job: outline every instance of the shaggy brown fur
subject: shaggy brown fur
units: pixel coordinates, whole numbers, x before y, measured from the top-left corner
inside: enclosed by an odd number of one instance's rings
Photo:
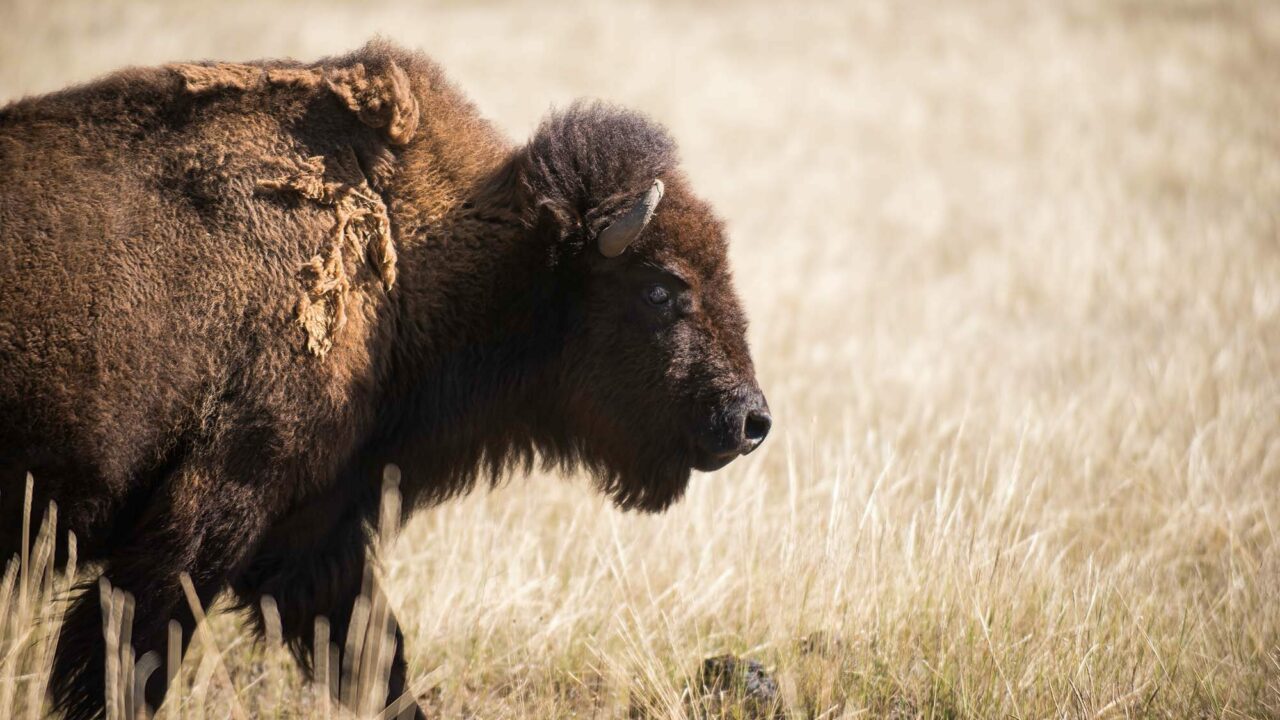
[[[136,656],[162,647],[170,616],[192,632],[178,578],[189,573],[203,602],[230,587],[246,609],[271,593],[297,656],[307,662],[314,618],[325,614],[341,638],[360,584],[384,465],[403,467],[402,491],[413,506],[437,502],[540,459],[550,465],[589,468],[603,490],[624,507],[660,510],[681,496],[692,468],[715,469],[741,451],[744,408],[764,412],[744,337],[745,322],[730,284],[722,226],[677,170],[673,143],[662,129],[633,112],[582,103],[551,117],[523,148],[509,145],[427,58],[377,41],[350,55],[314,63],[188,64],[125,70],[78,88],[17,102],[0,110],[0,548],[0,559],[18,548],[23,478],[35,474],[38,507],[54,499],[85,556],[136,599]],[[88,592],[71,607],[59,646],[51,692],[69,719],[102,714],[103,652],[97,598]],[[668,190],[651,223],[627,252],[609,259],[595,251],[595,236],[649,188],[659,177]],[[405,689],[404,653],[397,647],[389,691],[393,698]],[[148,703],[158,707],[165,690],[161,670],[146,687]]]

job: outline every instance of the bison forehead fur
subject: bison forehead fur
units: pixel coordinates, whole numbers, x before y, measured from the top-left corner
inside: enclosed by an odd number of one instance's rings
[[[26,473],[35,475],[35,507],[57,501],[61,522],[78,536],[80,556],[99,563],[110,581],[137,596],[136,655],[162,646],[168,616],[191,628],[177,579],[187,573],[204,601],[229,586],[246,607],[275,594],[286,633],[302,661],[310,657],[311,619],[323,613],[341,633],[363,573],[365,524],[376,511],[383,467],[403,468],[402,492],[412,506],[436,502],[535,463],[586,469],[621,506],[661,510],[680,496],[697,461],[691,435],[726,424],[722,407],[754,383],[743,318],[728,277],[722,225],[684,180],[668,133],[638,113],[584,102],[552,115],[523,146],[508,142],[426,57],[377,40],[349,55],[307,64],[290,61],[182,64],[125,70],[80,87],[12,103],[0,111],[0,561],[16,548]],[[103,671],[96,598],[80,598],[68,615],[52,682],[55,699],[72,719],[101,713]],[[595,250],[596,237],[652,187],[667,188],[650,224],[621,256],[606,258]],[[678,281],[681,304],[666,315],[642,305],[644,283]],[[163,670],[145,689],[153,706],[163,697]],[[390,692],[403,688],[403,660],[397,647]]]

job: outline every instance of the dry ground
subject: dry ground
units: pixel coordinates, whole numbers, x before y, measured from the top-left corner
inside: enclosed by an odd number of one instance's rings
[[[313,57],[349,50],[377,31],[433,53],[501,126],[521,138],[550,106],[591,94],[643,108],[673,128],[692,176],[728,220],[761,378],[775,412],[777,432],[760,452],[715,475],[696,477],[686,501],[661,517],[614,512],[580,479],[526,478],[417,515],[386,560],[393,598],[410,638],[412,671],[427,702],[445,717],[684,715],[684,687],[704,656],[729,651],[761,659],[779,679],[789,714],[798,717],[1280,717],[1280,48],[1280,3],[1174,1],[753,3],[535,4],[193,3],[135,5],[109,0],[72,6],[34,0],[5,0],[0,12],[0,99],[55,89],[121,65],[193,58]],[[280,650],[252,645],[232,617],[213,622],[239,700],[198,656],[188,667],[186,703],[167,717],[225,717],[235,705],[269,718],[321,713]],[[41,679],[42,627],[26,621],[37,603],[0,630],[0,712],[24,708]]]

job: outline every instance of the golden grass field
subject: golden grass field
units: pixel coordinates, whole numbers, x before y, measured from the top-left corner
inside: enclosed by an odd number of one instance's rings
[[[685,500],[660,517],[620,513],[595,496],[584,478],[529,477],[417,514],[384,559],[391,601],[405,625],[415,688],[439,717],[678,717],[699,712],[689,693],[704,657],[729,652],[761,660],[779,683],[788,718],[1280,717],[1280,3],[1173,0],[742,3],[465,3],[247,2],[126,4],[5,0],[0,9],[0,100],[51,90],[130,63],[340,54],[379,32],[434,55],[498,125],[522,139],[550,107],[583,95],[609,98],[644,110],[671,127],[693,180],[727,220],[760,379],[775,413],[775,433],[760,451],[716,474],[696,477]],[[305,687],[283,649],[255,643],[233,616],[221,614],[183,669],[181,701],[166,705],[164,718],[338,716]],[[0,715],[37,716],[58,586],[0,585]]]

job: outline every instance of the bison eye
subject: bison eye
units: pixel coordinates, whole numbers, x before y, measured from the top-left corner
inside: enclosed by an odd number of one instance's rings
[[[648,303],[654,306],[662,306],[668,303],[670,299],[670,295],[667,289],[661,285],[652,285],[645,292],[645,296]]]

